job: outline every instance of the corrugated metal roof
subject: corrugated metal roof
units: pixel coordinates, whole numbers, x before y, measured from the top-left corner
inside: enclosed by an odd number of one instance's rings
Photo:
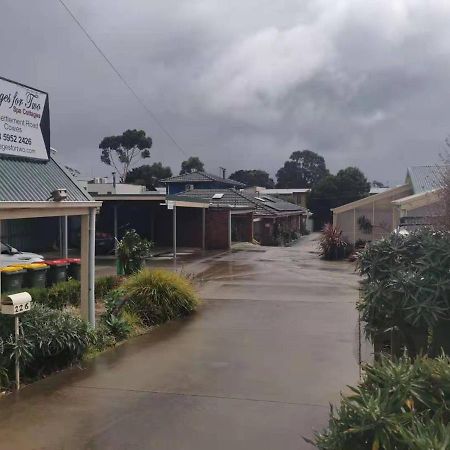
[[[92,199],[88,193],[83,191],[70,176],[51,157],[49,161],[38,161],[15,158],[0,158],[0,201],[47,201],[52,191],[56,189],[67,189],[67,201],[91,201]]]
[[[180,193],[175,195],[175,197],[183,197],[193,199],[199,199],[208,200],[212,206],[239,208],[253,209],[257,215],[275,215],[294,213],[307,213],[306,209],[298,205],[267,195],[262,195],[259,197],[255,194],[251,194],[233,189],[194,189]],[[224,194],[220,197],[214,198],[215,194]]]
[[[407,171],[407,181],[409,180],[413,188],[415,194],[423,192],[427,192],[441,187],[443,178],[447,170],[449,170],[450,166],[442,165],[444,166],[419,166],[409,167]]]
[[[194,172],[181,175],[175,176],[161,181],[167,183],[191,183],[208,182],[212,181],[232,186],[240,187],[244,187],[244,184],[230,179],[224,178],[211,174],[204,172]]]

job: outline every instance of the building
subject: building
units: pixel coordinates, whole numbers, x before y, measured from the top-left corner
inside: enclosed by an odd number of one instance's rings
[[[298,235],[305,231],[307,218],[309,213],[305,208],[268,195],[251,194],[243,190],[217,188],[211,189],[193,189],[168,197],[169,201],[173,199],[182,199],[187,202],[200,200],[208,202],[209,207],[205,214],[212,219],[206,220],[206,234],[207,248],[223,248],[226,242],[228,247],[234,242],[245,241],[250,243],[254,239],[264,245],[277,245],[282,238],[292,237],[294,233]],[[188,227],[187,233],[193,233]],[[209,244],[213,238],[214,245]]]
[[[384,236],[400,226],[412,227],[434,223],[442,213],[442,206],[440,202],[439,192],[444,174],[448,170],[448,166],[417,166],[408,168],[404,184],[338,207],[333,209],[333,224],[343,232],[343,236],[348,242],[355,243],[359,241],[370,241],[378,239]]]
[[[268,195],[279,198],[279,199],[299,205],[307,209],[307,202],[308,196],[312,189],[290,188],[280,188],[270,189],[262,187],[256,187],[256,192],[262,195]]]
[[[225,189],[230,188],[243,188],[246,186],[239,182],[204,172],[194,172],[176,176],[161,181],[166,185],[168,195],[173,195],[193,189],[210,189],[221,188]]]

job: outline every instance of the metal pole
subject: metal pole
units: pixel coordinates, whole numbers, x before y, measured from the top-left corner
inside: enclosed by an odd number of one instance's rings
[[[88,300],[88,319],[90,324],[95,328],[95,225],[96,213],[95,208],[89,208],[89,245],[88,280],[89,285]]]
[[[15,374],[16,386],[16,390],[20,390],[20,372],[19,353],[18,348],[19,342],[18,344],[19,338],[19,317],[17,314],[14,319],[15,319],[15,340],[16,344],[15,359]]]
[[[206,248],[206,209],[204,208],[202,208],[202,249],[205,250]]]
[[[372,241],[376,240],[375,239],[375,201],[373,201],[372,204]]]
[[[177,228],[176,209],[176,204],[174,204],[173,209],[173,259],[176,260],[177,256]]]
[[[231,210],[229,210],[228,225],[228,243],[229,249],[231,249],[232,243],[232,219]]]
[[[68,216],[64,216],[63,219],[63,256],[64,258],[68,258]]]
[[[58,218],[59,228],[59,255],[62,259],[64,257],[63,250],[63,243],[64,239],[63,234],[63,226],[62,217],[60,217]]]
[[[117,245],[118,243],[118,213],[117,209],[118,209],[117,205],[115,204],[113,208],[114,214],[114,250],[115,256],[117,259],[118,251]]]

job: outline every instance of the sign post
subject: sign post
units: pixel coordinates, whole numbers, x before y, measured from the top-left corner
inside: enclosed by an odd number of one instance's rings
[[[38,90],[0,77],[0,155],[41,160],[48,160],[50,153],[50,126],[48,94]]]
[[[15,327],[15,341],[16,345],[15,358],[15,380],[16,390],[20,390],[20,364],[18,346],[20,335],[20,326],[19,315],[31,309],[31,295],[26,292],[21,292],[23,293],[11,294],[1,301],[1,314],[14,315]]]

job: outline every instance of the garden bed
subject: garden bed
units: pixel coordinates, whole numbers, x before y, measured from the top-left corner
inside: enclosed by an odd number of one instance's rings
[[[111,276],[99,278],[96,282],[96,308],[98,315],[97,325],[95,329],[81,319],[79,310],[80,298],[80,283],[75,280],[59,283],[49,288],[28,289],[33,299],[33,308],[21,317],[21,335],[17,347],[13,338],[14,330],[14,322],[10,316],[0,316],[0,390],[9,390],[14,372],[14,353],[19,351],[24,382],[28,383],[70,366],[87,357],[91,357],[132,337],[146,332],[153,326],[188,315],[197,309],[199,301],[191,281],[185,275],[164,270],[152,270],[145,269],[126,277]]]

